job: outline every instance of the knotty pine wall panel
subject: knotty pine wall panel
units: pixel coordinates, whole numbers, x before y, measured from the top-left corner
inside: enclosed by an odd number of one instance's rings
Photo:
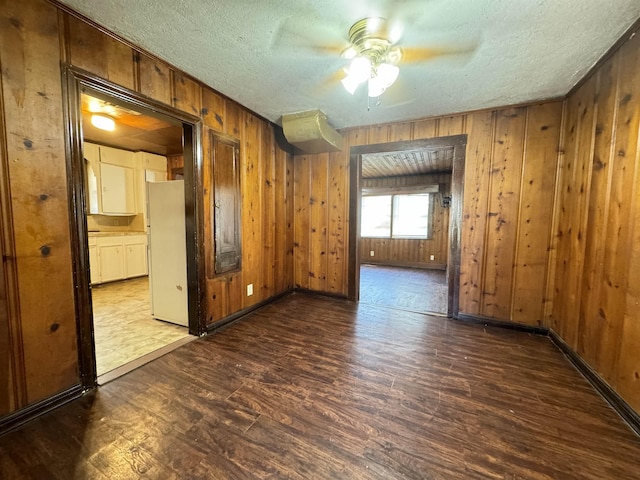
[[[515,266],[516,240],[520,199],[526,118],[527,108],[518,108],[498,111],[494,132],[493,151],[489,181],[489,194],[487,227],[485,238],[485,247],[486,261],[484,267],[482,315],[493,318],[510,319],[513,271]]]
[[[310,265],[309,261],[310,241],[310,224],[311,220],[310,209],[310,183],[311,181],[310,156],[303,156],[295,157],[294,172],[294,284],[296,288],[309,289]]]
[[[243,281],[245,285],[253,284],[253,298],[243,294],[243,307],[247,307],[258,301],[262,301],[262,293],[261,289],[263,273],[261,267],[263,248],[263,236],[262,223],[263,219],[262,188],[263,175],[260,162],[261,134],[261,126],[257,118],[246,113],[243,117],[243,140],[240,150],[241,160],[240,164],[242,192],[242,219],[241,223],[242,245],[242,259]]]
[[[135,89],[134,73],[136,64],[133,57],[133,49],[112,38],[79,19],[72,16],[65,16],[66,22],[68,58],[69,63],[95,74],[112,82],[130,89]]]
[[[513,295],[512,308],[522,323],[536,324],[538,319],[544,318],[545,309],[550,301],[546,296],[548,272],[548,259],[546,253],[548,249],[548,243],[540,240],[539,226],[549,221],[553,214],[556,171],[548,166],[556,162],[558,141],[561,129],[562,111],[562,104],[557,102],[533,106],[529,108],[526,127],[520,201],[517,230],[517,241],[515,255],[516,260],[513,276]],[[531,298],[544,298],[543,304],[529,302]]]
[[[464,190],[463,223],[469,226],[461,232],[461,253],[460,282],[460,311],[476,315],[480,313],[483,294],[483,267],[485,263],[485,240],[488,217],[487,213],[489,197],[489,184],[490,176],[486,174],[491,168],[493,133],[497,112],[478,112],[467,115],[467,141]],[[437,125],[429,126],[429,131],[436,131]]]
[[[172,83],[171,78],[171,70],[167,65],[155,60],[147,55],[139,52],[134,52],[134,62],[137,62],[137,66],[138,70],[136,74],[138,79],[138,86],[139,92],[158,101],[168,105],[172,103],[171,87]]]
[[[197,117],[201,117],[202,99],[202,90],[201,85],[181,72],[172,71],[172,105],[179,110],[186,112]]]
[[[328,204],[328,198],[329,190],[328,181],[329,153],[317,155],[310,165],[310,176],[314,180],[310,183],[311,188],[309,202],[310,217],[309,242],[309,289],[316,291],[326,291],[327,265],[327,256]]]
[[[348,177],[347,173],[349,168],[348,162],[338,153],[330,153],[328,161],[329,188],[328,195],[328,211],[327,250],[326,254],[327,260],[326,291],[332,293],[341,293],[347,282],[345,272],[341,266],[348,255],[343,232],[348,232],[348,205],[347,201],[348,195]]]
[[[640,411],[640,236],[640,204],[638,180],[640,173],[639,131],[640,127],[640,35],[636,35],[625,42],[567,101],[565,117],[563,155],[560,172],[560,199],[557,211],[557,227],[554,247],[557,253],[553,307],[549,325],[607,382],[636,410]]]
[[[262,179],[261,183],[262,187],[261,195],[262,195],[261,207],[263,211],[261,224],[262,228],[263,247],[262,258],[263,264],[262,271],[263,277],[260,287],[262,297],[266,299],[274,288],[275,282],[275,272],[277,257],[275,250],[276,220],[276,204],[275,192],[276,174],[275,167],[276,157],[272,137],[268,131],[263,130],[261,133],[261,153]]]
[[[213,130],[221,132],[226,132],[224,118],[225,120],[225,107],[226,101],[223,97],[208,89],[203,89],[202,94],[202,108],[201,113],[203,120],[205,126],[209,127]]]
[[[275,211],[274,254],[274,288],[277,293],[293,289],[293,185],[292,181],[293,157],[282,150],[272,145],[275,155],[273,179],[273,199]]]
[[[582,357],[592,364],[596,361],[599,342],[593,342],[593,338],[601,338],[606,324],[601,321],[586,321],[590,316],[587,312],[598,311],[603,284],[601,280],[604,270],[604,261],[607,229],[606,228],[609,205],[608,192],[612,174],[610,157],[614,132],[612,128],[601,128],[597,126],[613,125],[617,109],[617,81],[619,69],[619,56],[615,56],[607,61],[601,68],[597,76],[598,86],[598,99],[593,151],[594,151],[590,187],[587,224],[589,232],[585,240],[585,253],[583,277],[583,294],[580,299],[579,321],[577,343],[577,350]],[[559,331],[561,315],[555,315],[553,328]]]
[[[329,257],[326,262],[320,256],[330,250],[329,245],[318,243],[340,239],[348,253],[348,229],[353,228],[348,219],[340,232],[329,222],[326,236],[318,234],[315,198],[325,199],[321,189],[329,187],[328,196],[339,190],[345,212],[348,205],[349,150],[352,146],[378,144],[402,139],[411,140],[466,133],[468,137],[464,184],[463,219],[461,249],[461,282],[460,311],[467,314],[538,326],[543,324],[546,288],[548,279],[552,216],[534,215],[526,207],[543,198],[542,212],[548,212],[553,198],[557,166],[561,101],[545,104],[488,111],[342,130],[344,150],[328,157],[328,161],[344,167],[346,179],[335,188],[334,183],[316,180],[316,169],[327,162],[327,157],[322,155],[295,156],[294,233],[295,268],[294,275],[296,287],[330,292],[321,282],[310,282],[309,278],[326,279],[329,271],[345,279],[339,290],[335,283],[330,293],[347,296],[348,257]],[[514,278],[521,284],[529,282],[538,286],[514,293]],[[378,245],[375,256],[392,254],[388,245]],[[528,129],[529,124],[539,128],[540,132]],[[524,181],[530,182],[525,189],[521,186]]]
[[[292,244],[293,186],[290,180],[292,165],[292,156],[279,148],[275,139],[273,126],[249,112],[216,95],[204,93],[203,115],[209,115],[213,125],[225,132],[240,132],[240,160],[242,207],[241,235],[242,241],[242,271],[218,276],[209,271],[207,281],[207,296],[208,300],[207,323],[211,324],[228,316],[291,289],[293,285],[293,249]],[[210,205],[211,185],[207,180],[211,166],[204,162],[205,219],[211,219]],[[213,243],[205,243],[205,255],[208,263],[213,257]],[[210,221],[205,223],[205,238],[211,238],[212,226]],[[208,153],[209,129],[205,127],[205,158]],[[253,283],[253,296],[246,296],[246,287]],[[223,106],[216,98],[224,100]]]
[[[448,259],[449,209],[441,206],[441,195],[433,195],[432,222],[432,236],[428,239],[361,238],[360,244],[361,259],[362,263],[433,268],[445,268]],[[441,194],[450,194],[451,188],[451,174],[445,175],[417,175],[405,177],[398,177],[363,179],[362,184],[363,188],[373,188],[427,185],[439,184]],[[431,255],[435,256],[434,261],[429,260]],[[374,251],[374,257],[370,256],[370,251]]]
[[[9,260],[5,263],[7,283],[0,290],[0,334],[9,330],[9,342],[1,343],[0,359],[3,373],[11,372],[11,382],[0,376],[0,416],[79,385],[73,274],[71,244],[61,74],[61,63],[68,63],[121,86],[138,92],[201,118],[203,125],[203,168],[211,161],[206,151],[208,128],[239,138],[241,146],[243,217],[243,271],[206,280],[203,323],[211,323],[291,289],[293,284],[293,182],[293,157],[277,146],[272,125],[185,74],[43,0],[26,0],[19,2],[3,2],[0,12],[0,62],[2,66],[1,104],[3,108],[1,149],[2,245]],[[253,297],[245,296],[245,277],[255,283]],[[203,190],[203,211],[211,198],[211,188]],[[204,245],[206,255],[212,254],[212,241]],[[5,305],[9,306],[6,322],[2,314]],[[205,219],[205,229],[210,228],[210,221]]]
[[[2,102],[4,109],[5,152],[3,169],[7,172],[11,191],[10,204],[2,208],[10,209],[12,225],[2,227],[12,229],[15,251],[14,266],[17,272],[17,292],[10,292],[19,302],[17,314],[21,317],[12,321],[18,327],[22,345],[14,345],[12,350],[13,362],[23,370],[26,397],[21,402],[32,403],[65,389],[78,382],[74,293],[69,235],[66,169],[60,64],[60,33],[56,8],[44,2],[34,2],[30,8],[19,2],[5,2],[2,9],[0,32],[0,61],[2,65]]]

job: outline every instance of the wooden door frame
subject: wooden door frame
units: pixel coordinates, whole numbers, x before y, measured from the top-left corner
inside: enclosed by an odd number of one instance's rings
[[[350,151],[349,226],[348,298],[353,301],[359,301],[360,279],[360,228],[361,206],[362,168],[362,155],[375,153],[453,147],[454,151],[451,192],[452,197],[449,222],[449,252],[447,266],[448,271],[449,293],[447,317],[458,318],[459,309],[460,271],[461,245],[461,234],[463,203],[463,190],[467,134],[441,137],[358,146],[351,147]]]
[[[67,166],[70,232],[74,281],[74,291],[78,346],[79,371],[81,384],[84,390],[96,388],[97,378],[89,265],[88,233],[86,215],[87,194],[84,180],[86,173],[82,152],[81,92],[86,89],[99,96],[109,97],[116,103],[146,115],[162,118],[183,129],[183,141],[185,196],[188,302],[189,318],[188,322],[189,334],[200,335],[206,331],[202,310],[204,303],[205,279],[202,259],[204,258],[202,203],[202,124],[201,119],[98,77],[91,73],[65,63],[62,67],[62,78],[64,113],[66,158]]]

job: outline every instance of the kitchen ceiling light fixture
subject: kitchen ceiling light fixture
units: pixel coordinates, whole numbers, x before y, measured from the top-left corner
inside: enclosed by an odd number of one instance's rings
[[[107,115],[103,114],[92,114],[91,119],[91,123],[97,128],[108,131],[115,131],[115,120],[111,117]]]
[[[343,57],[351,60],[349,67],[345,69],[347,76],[341,81],[346,90],[353,95],[361,83],[368,82],[368,97],[378,97],[395,82],[399,74],[399,68],[396,64],[402,59],[402,50],[388,39],[389,33],[386,19],[374,17],[357,21],[349,30],[349,40],[351,45],[341,53]]]

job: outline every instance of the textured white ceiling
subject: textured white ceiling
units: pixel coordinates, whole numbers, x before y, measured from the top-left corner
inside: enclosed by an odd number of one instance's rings
[[[404,120],[519,103],[564,95],[640,16],[640,1],[636,0],[319,0],[61,0],[65,4],[125,38],[151,52],[268,119],[277,122],[283,114],[319,108],[327,114],[330,123],[337,128]],[[367,16],[384,16],[403,24],[401,47],[448,47],[462,49],[475,45],[472,53],[437,58],[426,62],[401,65],[399,80],[380,97],[381,104],[367,109],[367,97],[362,88],[352,97],[339,84],[339,73],[346,63],[336,52],[347,45],[347,32],[354,21]]]

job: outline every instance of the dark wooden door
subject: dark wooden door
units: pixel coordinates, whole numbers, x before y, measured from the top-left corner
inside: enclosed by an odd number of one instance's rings
[[[219,274],[240,269],[241,265],[241,237],[240,233],[241,217],[241,200],[239,162],[239,146],[238,141],[212,133],[213,157],[213,181],[214,193],[212,197],[214,202],[212,212],[215,235],[214,239],[215,257],[215,273]]]

